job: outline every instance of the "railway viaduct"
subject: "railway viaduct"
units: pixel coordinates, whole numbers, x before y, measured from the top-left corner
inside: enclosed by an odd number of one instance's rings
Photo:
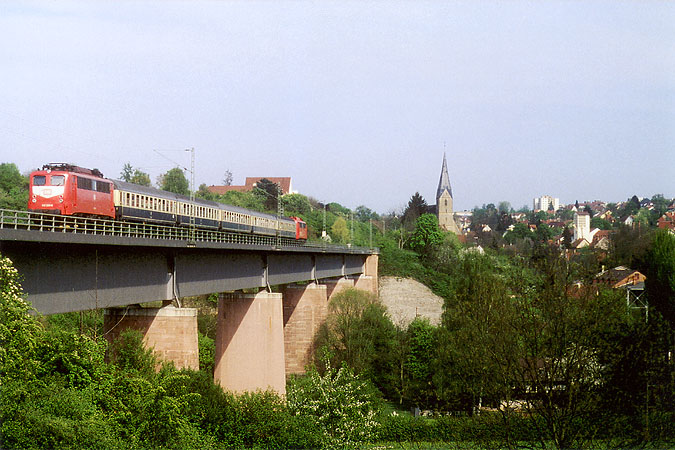
[[[353,287],[377,293],[377,249],[303,245],[268,236],[247,236],[219,232],[141,224],[128,224],[97,220],[64,220],[28,218],[21,213],[0,211],[0,254],[10,258],[23,278],[23,288],[33,306],[43,315],[105,308],[104,330],[109,341],[131,327],[142,332],[146,344],[162,359],[175,362],[176,367],[198,369],[197,309],[175,307],[181,297],[219,293],[214,380],[227,390],[236,392],[271,389],[284,394],[286,374],[303,372],[311,351],[314,334],[326,318],[328,301],[341,289]],[[163,301],[161,307],[142,307],[142,303]]]

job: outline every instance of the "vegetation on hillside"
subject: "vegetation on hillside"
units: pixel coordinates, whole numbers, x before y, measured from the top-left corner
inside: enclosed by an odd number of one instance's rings
[[[272,185],[246,193],[234,192],[216,197],[202,186],[198,196],[276,214],[280,200],[285,214],[301,216],[309,225],[310,238],[380,248],[380,274],[416,278],[445,299],[442,323],[436,326],[419,317],[403,329],[394,324],[377,298],[358,290],[346,290],[332,299],[327,320],[316,336],[316,357],[306,376],[290,378],[285,399],[267,391],[234,396],[213,383],[214,319],[206,313],[199,316],[200,371],[177,370],[169,364],[156,371],[156,357],[142,346],[141,334],[128,331],[110,346],[102,335],[102,315],[98,312],[39,317],[22,296],[19,275],[8,260],[0,257],[0,446],[6,448],[350,448],[370,442],[430,442],[486,448],[617,448],[673,445],[675,438],[675,367],[670,352],[674,346],[675,274],[675,234],[654,230],[651,210],[632,227],[612,225],[611,247],[606,252],[589,249],[568,251],[551,240],[566,231],[543,222],[556,217],[550,212],[528,213],[531,226],[513,222],[507,202],[474,209],[474,226],[487,225],[494,231],[477,231],[473,245],[461,244],[455,235],[441,231],[419,193],[412,196],[403,214],[380,216],[363,205],[352,211],[337,203],[323,204],[297,193],[277,198]],[[649,314],[627,307],[625,293],[592,283],[603,265],[625,265],[645,273]],[[20,206],[26,181],[14,165],[0,165],[0,201]],[[616,209],[617,214],[638,214],[642,208],[637,198]],[[147,176],[129,165],[121,175],[142,180]],[[419,410],[432,417],[414,417],[409,410]],[[177,171],[172,184],[184,189]],[[661,210],[667,200],[654,197]],[[597,217],[594,225],[606,227]]]

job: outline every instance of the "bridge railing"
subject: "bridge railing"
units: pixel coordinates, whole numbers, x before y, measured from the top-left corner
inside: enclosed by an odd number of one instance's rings
[[[156,224],[137,222],[116,221],[108,219],[88,218],[21,211],[0,209],[0,229],[10,229],[57,233],[71,233],[132,238],[171,240],[185,241],[186,245],[192,242],[206,242],[271,246],[280,247],[309,247],[330,250],[352,251],[362,253],[370,249],[312,241],[304,242],[289,238],[283,238],[254,234],[235,233],[225,231]]]

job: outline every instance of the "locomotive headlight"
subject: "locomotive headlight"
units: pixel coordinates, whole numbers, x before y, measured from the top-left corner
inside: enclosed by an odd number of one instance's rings
[[[36,203],[36,199],[34,196],[32,199],[33,204],[34,203]]]
[[[62,203],[63,203],[64,199],[63,200],[63,196],[59,196],[59,202]]]

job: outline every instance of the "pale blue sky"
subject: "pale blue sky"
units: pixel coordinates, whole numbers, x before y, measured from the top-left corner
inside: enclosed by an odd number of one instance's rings
[[[233,171],[235,184],[243,184],[245,176],[292,176],[295,188],[322,201],[336,201],[352,208],[363,204],[381,213],[401,208],[416,190],[433,204],[445,145],[456,210],[506,199],[517,208],[546,193],[567,202],[600,199],[617,202],[633,196],[675,195],[675,1],[476,1],[443,2],[163,1],[0,2],[0,160],[14,162],[24,171],[57,160],[101,169],[106,176],[117,178],[125,161],[150,173],[153,179],[173,166],[153,149],[189,167],[189,155],[181,149],[196,148],[196,183],[220,184],[225,170]]]

